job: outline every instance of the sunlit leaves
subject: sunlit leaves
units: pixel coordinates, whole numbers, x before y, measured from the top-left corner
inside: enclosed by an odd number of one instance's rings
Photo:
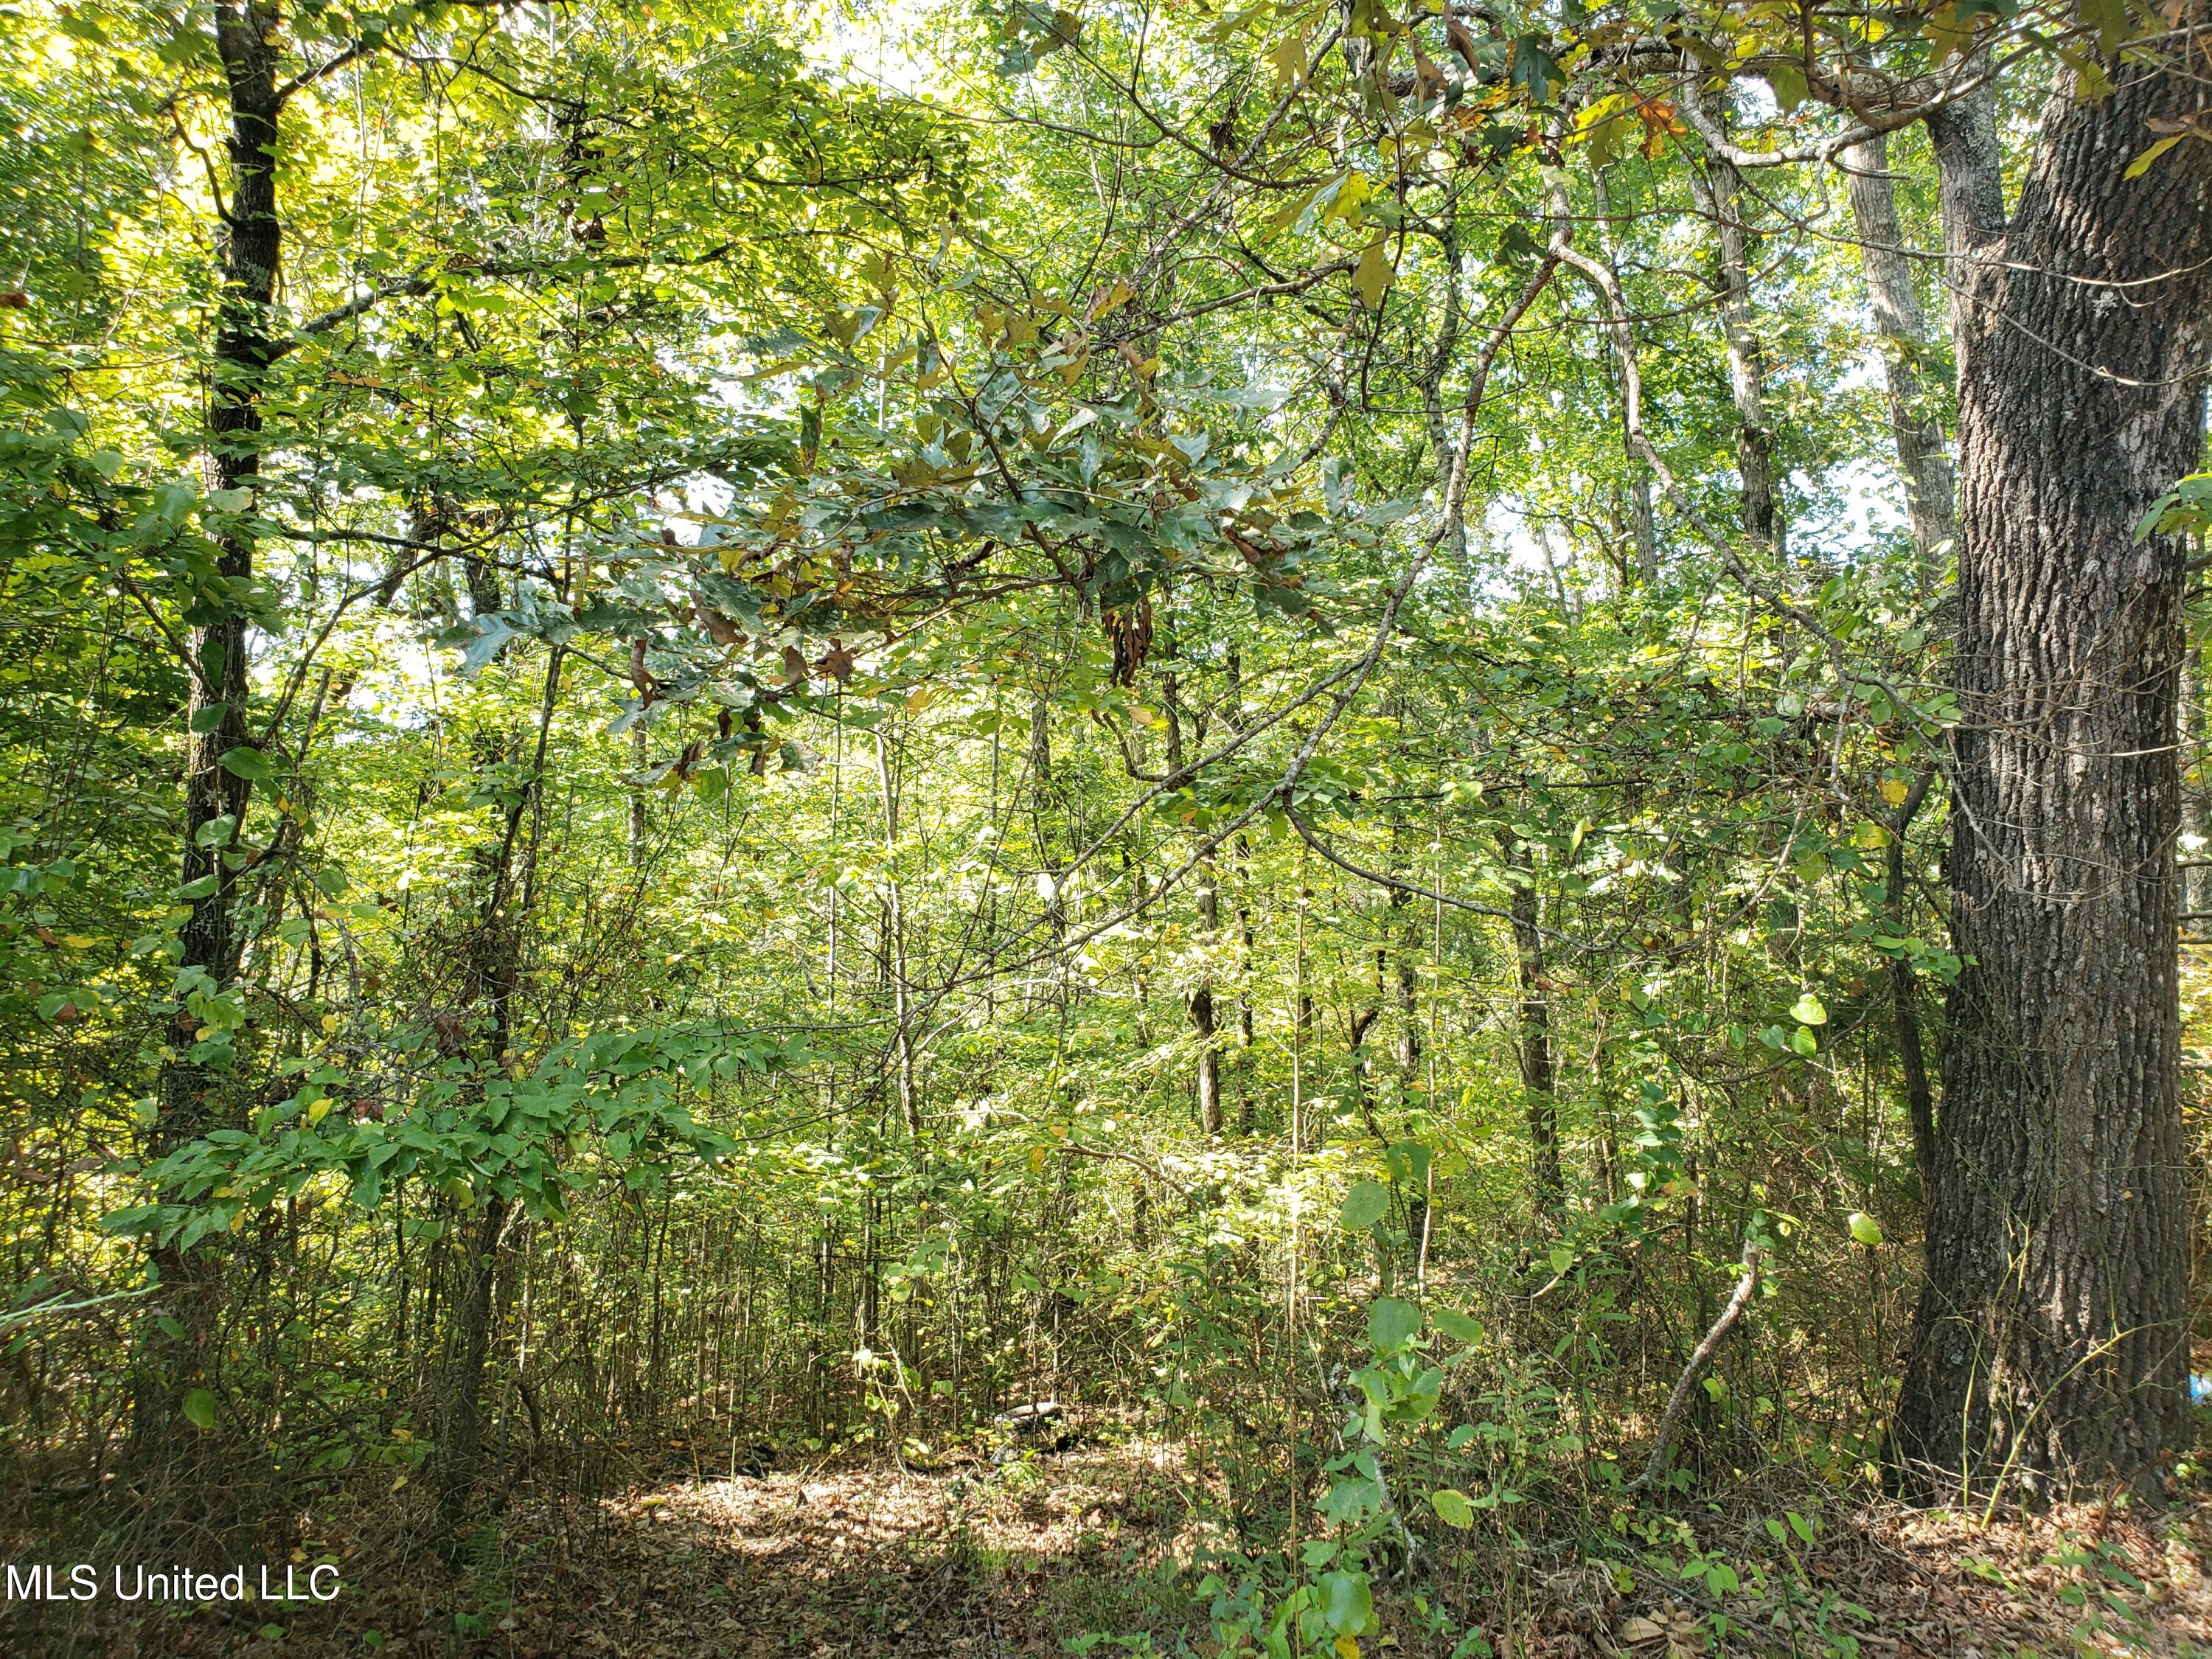
[[[1373,1180],[1363,1180],[1354,1184],[1346,1195],[1340,1217],[1342,1225],[1349,1231],[1362,1231],[1374,1225],[1382,1218],[1388,1209],[1389,1195],[1386,1188]]]

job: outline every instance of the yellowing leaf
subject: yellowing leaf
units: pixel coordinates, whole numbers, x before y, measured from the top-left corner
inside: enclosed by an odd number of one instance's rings
[[[1352,279],[1364,307],[1371,311],[1379,308],[1382,295],[1395,280],[1395,271],[1384,251],[1384,238],[1377,236],[1363,252]]]
[[[1627,131],[1626,114],[1635,106],[1635,99],[1628,94],[1614,94],[1594,102],[1578,117],[1576,138],[1588,146],[1592,165],[1601,169],[1614,161]]]
[[[2142,177],[2160,157],[2190,135],[2185,132],[2167,136],[2153,143],[2130,161],[2124,172],[2124,177],[2130,181]]]
[[[1431,1504],[1439,1518],[1453,1528],[1463,1530],[1472,1528],[1474,1519],[1474,1511],[1472,1504],[1464,1494],[1455,1489],[1445,1488],[1433,1492],[1431,1497]]]
[[[1281,234],[1298,221],[1320,193],[1322,186],[1314,186],[1292,195],[1267,221],[1261,234],[1260,240],[1264,242]]]
[[[1348,223],[1358,223],[1363,212],[1364,203],[1374,195],[1374,186],[1365,175],[1355,170],[1347,173],[1337,181],[1333,191],[1323,187],[1329,198],[1319,217],[1323,223],[1333,218],[1341,218]]]
[[[1095,320],[1110,313],[1134,296],[1136,290],[1124,280],[1117,277],[1109,283],[1102,284],[1095,293],[1086,311],[1086,320]]]
[[[307,1121],[312,1126],[319,1124],[328,1116],[332,1106],[332,1101],[325,1097],[315,1101],[307,1107],[306,1114]]]
[[[1939,67],[1963,48],[1973,33],[1973,22],[1971,17],[1961,19],[1955,5],[1946,4],[1929,13],[1925,35],[1933,48],[1930,62],[1931,68]]]
[[[1893,808],[1902,804],[1909,792],[1909,786],[1902,780],[1885,777],[1879,784],[1879,791],[1884,801]]]

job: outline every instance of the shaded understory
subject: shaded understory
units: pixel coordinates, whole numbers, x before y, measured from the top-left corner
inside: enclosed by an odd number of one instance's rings
[[[331,1607],[199,1608],[149,1619],[131,1629],[93,1629],[14,1603],[0,1617],[0,1646],[12,1652],[192,1656],[248,1652],[501,1656],[582,1654],[848,1659],[898,1655],[999,1658],[1076,1651],[1213,1655],[1224,1651],[1210,1627],[1209,1572],[1235,1576],[1209,1553],[1230,1540],[1206,1520],[1200,1484],[1169,1448],[1136,1442],[994,1466],[983,1458],[931,1468],[847,1464],[751,1475],[675,1474],[596,1504],[540,1502],[520,1490],[502,1516],[465,1536],[453,1565],[412,1540],[390,1508],[316,1521],[297,1559],[340,1559],[345,1589]],[[2160,1516],[2087,1505],[1993,1522],[1830,1499],[1816,1547],[1786,1553],[1771,1540],[1755,1504],[1686,1510],[1700,1558],[1737,1574],[1739,1589],[1698,1570],[1685,1578],[1686,1540],[1671,1518],[1641,1537],[1653,1516],[1588,1540],[1506,1540],[1493,1525],[1454,1539],[1458,1549],[1377,1602],[1383,1626],[1362,1650],[1447,1659],[1475,1627],[1496,1652],[1533,1656],[1843,1653],[1964,1659],[2083,1652],[2182,1656],[2212,1650],[2212,1500],[2197,1494]],[[1449,1630],[1428,1629],[1424,1607],[1449,1613]]]

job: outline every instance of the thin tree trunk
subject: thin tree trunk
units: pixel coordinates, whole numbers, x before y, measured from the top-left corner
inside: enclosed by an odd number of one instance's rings
[[[1241,834],[1237,840],[1237,860],[1238,957],[1237,1006],[1239,1047],[1239,1126],[1247,1135],[1255,1130],[1250,1053],[1255,1044],[1252,986],[1255,964],[1255,940],[1250,907],[1252,880],[1249,839]],[[1232,731],[1243,732],[1241,654],[1232,647],[1226,654],[1224,719]]]
[[[1457,465],[1458,448],[1455,430],[1446,419],[1442,391],[1446,374],[1456,361],[1462,323],[1462,274],[1463,264],[1452,219],[1445,215],[1438,233],[1439,253],[1443,271],[1442,313],[1435,342],[1417,378],[1440,497]],[[1464,513],[1445,526],[1443,549],[1453,568],[1464,580],[1469,574]]]
[[[1200,922],[1198,944],[1205,959],[1195,983],[1185,996],[1187,1012],[1199,1045],[1195,1070],[1198,1114],[1202,1132],[1209,1135],[1219,1135],[1225,1127],[1220,1084],[1220,1057],[1216,1043],[1216,1012],[1211,961],[1218,934],[1218,884],[1212,859],[1202,858],[1196,873],[1196,902]],[[1161,674],[1169,776],[1179,775],[1186,764],[1178,675],[1171,668]]]
[[[258,483],[263,378],[275,355],[269,319],[283,245],[275,181],[281,99],[276,79],[278,18],[274,10],[221,0],[215,9],[216,41],[229,95],[229,205],[222,236],[222,283],[207,411],[204,466],[211,489],[250,491]],[[191,629],[181,873],[191,909],[179,931],[178,969],[201,971],[215,991],[228,992],[237,977],[240,945],[234,920],[237,875],[223,860],[237,841],[252,790],[247,780],[221,767],[222,755],[246,743],[248,619],[242,610],[228,609]],[[201,1372],[215,1321],[218,1275],[208,1255],[170,1243],[152,1250],[150,1267],[161,1288],[140,1330],[134,1364],[131,1461],[144,1477],[172,1467],[191,1443],[183,1426],[182,1402]],[[198,1018],[180,1009],[157,1083],[158,1114],[149,1137],[149,1158],[163,1158],[204,1133],[221,1109],[209,1098],[222,1085],[222,1073],[197,1055]],[[242,525],[222,538],[219,573],[242,592],[254,574],[255,543]],[[206,833],[228,819],[228,832]]]
[[[2191,921],[2191,931],[2201,932],[2212,906],[2212,814],[2208,813],[2208,789],[2205,774],[2207,728],[2202,647],[2191,643],[2185,654],[2180,681],[2182,752],[2181,813],[2185,864],[2182,889],[2184,914]]]
[[[1956,540],[1955,485],[1941,421],[1929,398],[1929,343],[1911,262],[1905,251],[1884,136],[1879,135],[1844,152],[1843,161],[1875,328],[1884,341],[1883,360],[1887,406],[1896,456],[1904,480],[1922,592],[1932,592],[1940,579],[1942,550]]]
[[[1391,896],[1392,908],[1407,911],[1401,944],[1395,960],[1395,982],[1398,1022],[1395,1058],[1404,1083],[1413,1084],[1423,1057],[1418,1004],[1419,956],[1426,943],[1421,916],[1410,909],[1411,893],[1394,889]]]
[[[493,1322],[494,1297],[507,1213],[506,1202],[494,1196],[488,1202],[468,1241],[459,1316],[459,1342],[441,1448],[440,1519],[448,1534],[465,1517],[482,1461],[483,1417],[482,1395]]]
[[[1893,1028],[1899,1052],[1917,1171],[1924,1200],[1932,1185],[1936,1139],[1934,1101],[1922,1043],[1916,975],[1908,956],[1893,958],[1890,967]],[[1905,926],[1906,836],[1934,777],[1932,771],[1923,773],[1911,787],[1895,813],[1887,854],[1885,914],[1895,936],[1902,936]]]
[[[1718,292],[1732,401],[1737,415],[1736,446],[1742,499],[1741,521],[1748,536],[1761,545],[1780,550],[1783,532],[1776,493],[1772,459],[1773,435],[1767,413],[1763,347],[1752,323],[1749,232],[1742,212],[1741,176],[1730,162],[1717,155],[1707,158],[1702,180],[1693,170],[1691,178],[1715,231],[1715,285]],[[1715,100],[1707,111],[1717,124],[1724,125],[1725,111]]]
[[[920,1136],[922,1126],[908,980],[902,889],[896,862],[899,829],[899,798],[892,779],[888,745],[880,726],[874,735],[883,814],[886,876],[884,922],[886,934],[885,961],[891,988],[896,1025],[894,1034],[896,1092],[901,1120],[909,1136]]]
[[[1526,883],[1515,884],[1510,906],[1516,950],[1518,981],[1522,994],[1517,1059],[1526,1100],[1540,1208],[1547,1216],[1557,1216],[1564,1207],[1564,1176],[1559,1146],[1555,1073],[1551,1048],[1548,997],[1544,987],[1545,961],[1532,855],[1524,842],[1510,837],[1507,848],[1508,861],[1515,869],[1526,872]]]
[[[645,867],[649,826],[648,809],[644,786],[640,782],[633,784],[629,793],[628,814],[628,852],[630,868],[634,873],[642,872]],[[648,738],[643,725],[634,725],[629,732],[632,771],[641,780],[648,764]]]
[[[1066,937],[1066,912],[1048,823],[1053,790],[1053,776],[1048,698],[1041,687],[1034,694],[1030,713],[1029,757],[1032,832],[1041,872],[1049,885],[1046,902],[1047,921],[1051,938],[1057,944]],[[1061,995],[1065,999],[1065,963],[1057,969],[1062,976]]]
[[[514,997],[520,984],[525,924],[533,902],[544,775],[565,652],[556,644],[549,654],[528,786],[509,811],[501,839],[488,857],[487,887],[475,948],[477,968],[472,991],[491,1016],[477,1062],[485,1073],[510,1065],[514,1042]],[[483,1441],[484,1375],[495,1324],[496,1287],[510,1211],[507,1200],[489,1194],[467,1246],[454,1367],[447,1381],[441,1444],[440,1516],[448,1535],[465,1516],[479,1475]],[[516,865],[526,816],[531,825],[519,891]]]
[[[1635,579],[1647,585],[1657,580],[1657,553],[1651,482],[1649,469],[1624,416],[1622,437],[1629,482],[1631,544]],[[1618,283],[1615,236],[1608,169],[1601,168],[1595,177],[1597,231],[1601,257]]]
[[[2042,1492],[2074,1476],[2148,1479],[2185,1432],[2190,1223],[2181,1121],[2173,842],[2180,818],[2174,688],[2183,647],[2184,550],[2173,538],[2136,542],[2134,526],[2154,497],[2201,460],[2207,303],[2212,294],[2212,145],[2184,143],[2136,180],[2124,173],[2164,124],[2194,120],[2200,94],[2169,62],[2116,70],[2119,90],[2092,104],[2056,100],[2009,230],[1980,131],[1931,121],[1948,200],[1970,234],[1960,315],[1960,574],[1951,879],[1954,950],[1965,965],[1953,992],[1927,1232],[1926,1275],[1895,1423],[1895,1449],[1908,1484],[1936,1492],[2014,1481]]]

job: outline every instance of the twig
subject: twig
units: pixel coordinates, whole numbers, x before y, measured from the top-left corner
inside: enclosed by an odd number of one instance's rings
[[[1742,1251],[1741,1277],[1726,1305],[1692,1354],[1673,1390],[1660,1422],[1656,1441],[1643,1473],[1626,1489],[1632,1492],[1654,1486],[1662,1474],[1701,1372],[1748,1306],[1758,1282],[1763,1243],[1747,1239]]]
[[[1190,1188],[1150,1162],[1126,1152],[1092,1146],[1071,1141],[1060,1143],[1060,1150],[1078,1155],[1100,1159],[1117,1161],[1129,1164],[1169,1188],[1188,1202],[1196,1202],[1196,1196]]]

